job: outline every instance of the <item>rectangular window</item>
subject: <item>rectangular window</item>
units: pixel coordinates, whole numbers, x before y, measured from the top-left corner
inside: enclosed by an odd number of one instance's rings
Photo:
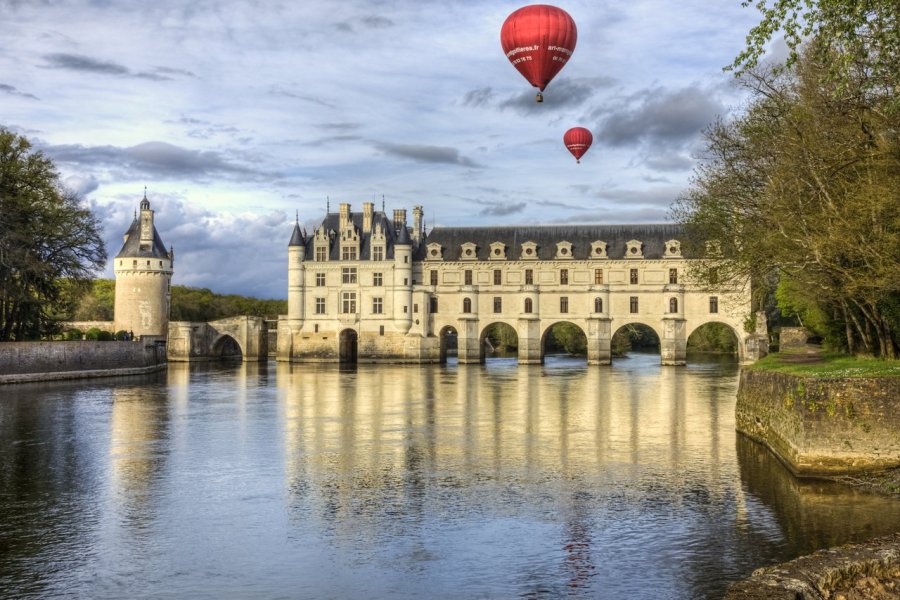
[[[322,297],[316,297],[315,300],[315,314],[325,314],[326,310],[326,299]]]
[[[413,313],[417,313],[416,314],[419,312],[419,308],[417,303],[414,303],[413,306]]]
[[[379,328],[379,334],[380,336],[384,336],[384,325],[380,325]]]
[[[343,267],[342,270],[342,284],[357,284],[357,267]]]
[[[638,269],[630,269],[630,283],[633,284],[637,284],[638,282]]]
[[[718,298],[714,296],[713,296],[709,298],[709,309],[710,313],[718,313]]]
[[[672,284],[677,284],[678,282],[678,276],[677,269],[673,268],[672,268],[670,269],[669,270],[669,283]]]
[[[568,285],[568,269],[561,269],[560,272],[560,285]]]
[[[315,324],[314,327],[314,332],[317,333],[319,332],[319,324]]]
[[[561,297],[560,300],[560,313],[568,313],[569,304],[568,299],[568,297]]]
[[[464,285],[468,286],[472,285],[472,270],[465,270],[464,273]]]
[[[634,296],[630,297],[630,313],[634,314],[638,313],[639,306],[638,303],[638,297]]]
[[[375,246],[372,250],[372,260],[377,261],[384,261],[384,246]]]
[[[438,311],[438,300],[435,296],[430,298],[429,312],[435,315]]]
[[[598,284],[603,284],[603,273],[602,269],[595,269],[594,272],[594,283],[600,285]]]
[[[318,287],[323,287],[326,285],[325,281],[325,273],[316,273],[315,276],[315,285]]]
[[[403,261],[405,264],[409,263],[409,257],[408,255],[404,255],[404,261]]]
[[[376,287],[381,287],[383,284],[383,274],[381,273],[374,273],[373,276],[373,286]]]
[[[357,299],[356,292],[342,292],[342,313],[347,314],[354,314],[357,312],[357,308],[356,303]]]
[[[356,246],[342,246],[342,252],[341,254],[342,260],[357,260],[357,250]]]
[[[533,270],[531,269],[526,269],[525,272],[525,284],[528,285],[533,285]]]
[[[501,313],[502,311],[502,298],[500,297],[494,297],[493,300],[493,312],[496,313]]]
[[[430,285],[434,286],[438,285],[438,272],[435,270],[431,270],[430,273]]]
[[[498,269],[493,271],[493,279],[494,285],[501,285],[502,281],[502,271]]]
[[[375,314],[383,314],[383,299],[379,297],[375,297],[377,298],[373,298],[372,313]]]
[[[327,260],[327,248],[323,246],[317,246],[315,250],[315,261],[323,262]]]

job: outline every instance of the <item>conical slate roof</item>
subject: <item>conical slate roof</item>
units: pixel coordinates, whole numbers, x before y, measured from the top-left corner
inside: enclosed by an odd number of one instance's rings
[[[301,230],[298,221],[293,230],[291,238],[288,245],[289,247],[300,246],[305,246],[306,241]]]
[[[115,258],[169,258],[169,254],[165,247],[157,230],[153,226],[153,243],[149,246],[142,247],[140,243],[140,219],[136,217],[133,221],[126,234],[126,240]]]

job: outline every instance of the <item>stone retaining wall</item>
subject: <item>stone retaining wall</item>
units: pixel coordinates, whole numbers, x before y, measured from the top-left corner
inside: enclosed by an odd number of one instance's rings
[[[900,378],[827,378],[805,377],[760,370],[744,370],[741,375],[736,404],[736,426],[739,431],[764,444],[783,460],[794,473],[800,475],[833,475],[900,466]]]
[[[134,374],[157,370],[166,366],[165,337],[145,336],[139,341],[120,342],[70,341],[13,342],[0,343],[0,383],[10,383]]]
[[[752,576],[731,586],[724,600],[818,600],[832,597],[832,591],[847,587],[861,577],[880,578],[893,578],[900,568],[900,533],[861,544],[853,544],[825,550],[778,565],[757,569]]]

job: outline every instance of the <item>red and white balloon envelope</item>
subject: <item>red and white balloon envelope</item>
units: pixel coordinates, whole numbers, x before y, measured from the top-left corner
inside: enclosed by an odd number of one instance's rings
[[[575,127],[570,129],[564,134],[563,139],[565,146],[576,159],[576,163],[580,163],[580,158],[585,154],[592,144],[592,134],[588,129],[581,127]]]
[[[510,62],[533,86],[538,88],[537,101],[542,103],[543,99],[542,91],[569,60],[575,48],[577,39],[577,29],[574,21],[566,11],[551,5],[536,4],[523,7],[510,14],[502,26],[500,34],[502,48]]]

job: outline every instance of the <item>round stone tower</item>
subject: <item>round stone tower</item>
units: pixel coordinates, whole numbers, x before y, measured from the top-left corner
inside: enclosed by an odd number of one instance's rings
[[[144,197],[140,204],[140,213],[136,215],[124,238],[124,244],[114,260],[114,271],[116,279],[114,317],[116,331],[126,331],[138,336],[167,336],[170,301],[170,283],[173,271],[174,253],[171,249],[167,251],[154,225],[154,213],[144,191]]]

